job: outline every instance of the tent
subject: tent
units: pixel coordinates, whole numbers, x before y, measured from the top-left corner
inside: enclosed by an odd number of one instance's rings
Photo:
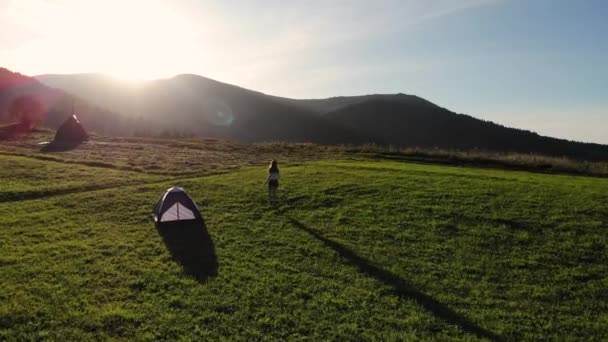
[[[198,208],[193,200],[192,200],[182,187],[172,187],[165,192],[160,198],[157,203],[154,210],[153,216],[155,223],[160,223],[180,221],[191,221],[193,220],[202,221],[202,217]]]
[[[88,135],[80,123],[76,115],[72,115],[59,127],[54,138],[54,142],[59,143],[80,143],[88,139]]]

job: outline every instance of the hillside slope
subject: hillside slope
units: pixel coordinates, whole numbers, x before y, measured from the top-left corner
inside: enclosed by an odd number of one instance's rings
[[[414,108],[410,102],[382,99],[374,99],[344,107],[336,111],[325,114],[325,117],[338,124],[344,125],[377,141],[399,146],[468,150],[503,151],[525,153],[533,153],[590,160],[608,160],[608,145],[574,142],[541,136],[533,132],[505,127],[494,123],[477,119],[468,115],[458,114],[434,105],[421,103]]]
[[[409,106],[410,111],[424,110],[430,108],[434,108],[439,109],[440,107],[426,100],[414,95],[409,95],[408,94],[378,94],[355,96],[342,96],[323,99],[293,99],[281,97],[272,97],[277,101],[298,107],[310,110],[320,115],[324,115],[336,111],[343,109],[347,107],[372,101],[379,101],[394,102]]]
[[[121,113],[132,120],[132,131],[147,135],[157,135],[165,131],[176,132],[180,134],[230,139],[246,142],[275,141],[308,142],[327,144],[351,143],[355,144],[369,142],[366,138],[358,135],[343,126],[316,116],[308,110],[276,101],[263,94],[195,75],[181,75],[168,79],[148,81],[136,85],[116,80],[101,74],[85,74],[81,75],[44,75],[36,77],[46,84],[81,96],[91,102]]]
[[[43,125],[50,128],[58,128],[75,110],[81,122],[87,129],[102,133],[110,133],[119,135],[130,133],[124,128],[128,126],[123,117],[109,110],[93,105],[78,97],[58,89],[51,88],[42,84],[34,78],[10,71],[4,68],[0,68],[0,124],[14,123],[18,118],[11,112],[13,104],[24,97],[35,103],[36,110],[41,117]]]
[[[45,83],[76,94],[95,104],[123,113],[129,118],[133,133],[152,135],[167,131],[250,142],[275,140],[304,141],[328,144],[356,144],[372,142],[378,144],[405,147],[435,147],[449,149],[476,149],[509,152],[536,153],[582,159],[608,160],[608,147],[596,144],[584,144],[543,137],[531,132],[508,128],[465,115],[459,115],[416,96],[402,94],[386,95],[382,94],[322,99],[300,100],[271,96],[209,79],[195,75],[180,75],[172,78],[135,84],[117,80],[101,74],[85,74],[81,75],[44,75],[37,78]]]

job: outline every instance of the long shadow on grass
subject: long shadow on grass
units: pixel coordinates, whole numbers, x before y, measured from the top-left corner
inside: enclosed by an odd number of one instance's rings
[[[218,265],[217,259],[213,242],[208,232],[204,221],[200,220],[193,220],[189,221],[180,221],[165,223],[157,223],[156,227],[166,246],[175,261],[182,266],[184,271],[195,278],[200,282],[204,282],[207,278],[217,275]]]
[[[40,152],[47,153],[62,152],[69,151],[75,149],[83,143],[81,142],[62,142],[62,143],[54,141],[44,146],[40,149]]]
[[[378,280],[392,287],[395,293],[401,298],[414,300],[420,305],[429,311],[439,318],[450,324],[456,325],[466,332],[477,335],[478,337],[492,340],[501,341],[501,337],[477,325],[467,318],[457,313],[445,305],[439,302],[433,298],[417,290],[405,281],[394,274],[372,265],[368,260],[359,256],[353,251],[339,244],[324,237],[314,230],[308,227],[302,223],[292,218],[288,218],[291,224],[297,228],[307,233],[335,251],[350,264],[358,268],[361,272]]]

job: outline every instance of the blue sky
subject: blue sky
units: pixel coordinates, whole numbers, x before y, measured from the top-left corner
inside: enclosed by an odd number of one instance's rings
[[[102,1],[54,0],[0,0],[0,60],[5,67],[28,74],[104,71],[128,78],[168,77],[180,73],[194,73],[275,95],[299,98],[398,92],[418,95],[449,109],[506,125],[533,130],[542,134],[583,141],[608,143],[608,0],[402,0],[298,1],[110,0]]]

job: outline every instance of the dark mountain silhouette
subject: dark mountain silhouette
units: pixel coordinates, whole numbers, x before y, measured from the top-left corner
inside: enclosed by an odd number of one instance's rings
[[[408,101],[381,97],[343,107],[324,116],[330,120],[342,124],[376,141],[398,146],[468,150],[505,151],[524,153],[532,153],[592,160],[606,160],[608,156],[608,146],[599,144],[572,142],[565,140],[541,136],[533,132],[501,126],[492,122],[480,120],[468,115],[454,113],[424,100],[415,105]]]
[[[134,83],[121,81],[102,74],[79,74],[75,75],[45,75],[36,77],[44,84],[78,96],[90,109],[90,115],[78,114],[87,131],[116,135],[149,135],[198,136],[233,139],[245,142],[275,141],[310,142],[326,144],[350,144],[373,143],[403,147],[432,147],[464,150],[473,149],[508,152],[533,153],[593,160],[608,160],[608,146],[543,137],[533,132],[509,128],[466,115],[454,113],[417,96],[401,94],[373,95],[300,100],[272,96],[190,74],[176,76],[172,78]],[[59,92],[35,83],[46,91]],[[71,97],[61,91],[63,101]],[[19,85],[25,81],[19,77]],[[7,90],[0,90],[0,95]]]
[[[426,100],[414,95],[400,94],[379,94],[356,96],[346,96],[334,97],[323,99],[294,99],[279,97],[273,97],[278,101],[287,104],[310,110],[318,114],[323,115],[350,106],[370,101],[382,100],[406,104],[416,108],[423,108],[428,107],[439,108],[438,106]]]
[[[133,134],[157,135],[166,132],[176,132],[180,135],[232,139],[247,142],[274,141],[310,142],[325,144],[358,143],[368,142],[367,138],[356,133],[340,125],[314,115],[308,110],[276,101],[264,94],[194,75],[180,75],[173,78],[143,82],[137,85],[112,79],[103,74],[84,74],[80,75],[44,75],[37,78],[45,83],[76,94],[95,104],[124,114],[134,120]]]
[[[61,90],[51,88],[42,84],[34,78],[10,71],[4,68],[0,68],[0,124],[10,124],[20,121],[19,115],[23,114],[19,104],[25,102],[31,107],[35,107],[40,112],[35,114],[43,126],[56,129],[76,111],[84,127],[100,133],[124,134],[128,133],[123,127],[128,125],[123,116],[97,106],[92,105],[76,96],[67,93]],[[5,134],[2,138],[11,137]]]

